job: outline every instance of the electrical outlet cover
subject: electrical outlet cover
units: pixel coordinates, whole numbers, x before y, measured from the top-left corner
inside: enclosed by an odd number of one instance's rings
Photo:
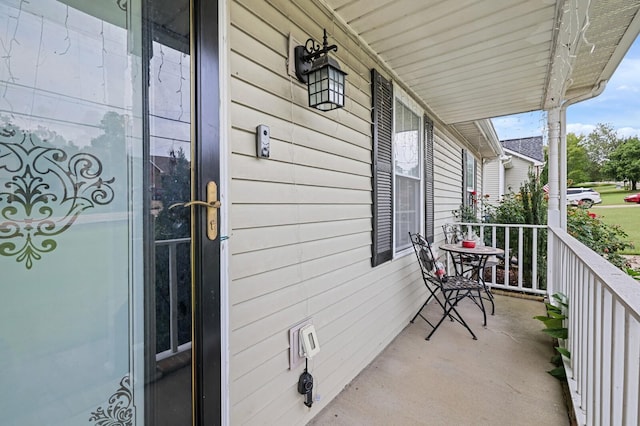
[[[289,353],[290,369],[292,370],[299,365],[304,361],[305,357],[301,355],[300,350],[301,345],[300,342],[300,331],[305,325],[312,325],[311,318],[307,318],[291,327],[289,331],[289,340],[290,344]]]

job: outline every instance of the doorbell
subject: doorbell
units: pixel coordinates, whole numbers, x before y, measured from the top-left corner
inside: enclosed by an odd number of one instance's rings
[[[264,125],[258,125],[256,129],[256,153],[257,157],[262,158],[269,158],[270,154],[270,130],[268,126]]]

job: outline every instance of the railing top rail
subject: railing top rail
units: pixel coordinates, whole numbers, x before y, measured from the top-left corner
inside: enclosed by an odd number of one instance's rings
[[[637,320],[640,320],[640,283],[596,253],[562,229],[557,227],[549,227],[550,232],[558,239],[583,262],[583,266],[587,269],[619,300]]]
[[[184,238],[182,238],[163,240],[156,240],[155,243],[157,245],[169,245],[189,242],[191,239],[188,237]]]
[[[545,229],[549,227],[546,225],[542,225],[520,224],[515,224],[493,223],[481,222],[477,223],[471,222],[448,222],[451,223],[456,223],[463,226],[469,226],[492,227],[505,227],[516,228],[514,227],[531,228]]]

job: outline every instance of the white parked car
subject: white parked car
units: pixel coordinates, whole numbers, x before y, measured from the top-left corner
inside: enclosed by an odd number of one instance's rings
[[[599,193],[591,188],[584,188],[567,188],[567,194],[566,196],[567,204],[571,205],[575,205],[587,208],[589,208],[595,204],[599,204],[603,202],[602,201]]]

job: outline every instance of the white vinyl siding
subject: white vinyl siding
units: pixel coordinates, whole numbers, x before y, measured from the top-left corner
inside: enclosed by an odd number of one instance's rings
[[[405,326],[423,301],[424,288],[412,255],[371,268],[371,99],[370,70],[378,64],[351,43],[351,39],[312,3],[303,2],[305,11],[289,1],[261,2],[237,0],[230,4],[229,55],[230,179],[229,242],[230,354],[230,398],[231,424],[304,424],[345,387]],[[311,36],[319,39],[325,26],[331,42],[340,46],[334,56],[348,74],[346,108],[329,112],[321,112],[308,108],[306,88],[286,73],[289,31],[302,44]],[[322,350],[309,365],[322,399],[309,411],[297,391],[298,378],[305,365],[289,370],[288,328],[308,317],[313,318]],[[255,157],[255,129],[258,124],[268,125],[271,132],[271,155],[268,160]]]
[[[528,181],[528,176],[529,170],[533,167],[533,163],[513,155],[512,160],[513,167],[509,169],[505,170],[505,193],[507,194],[511,192],[518,193],[522,184]]]
[[[462,198],[462,170],[460,166],[462,163],[462,151],[459,145],[449,136],[440,129],[436,127],[434,130],[434,154],[435,174],[434,178],[435,206],[434,214],[435,220],[434,226],[436,247],[443,240],[442,225],[453,220],[452,211],[459,209]]]
[[[228,107],[229,127],[229,236],[229,342],[230,408],[231,424],[305,424],[335,396],[397,336],[424,301],[426,292],[414,255],[401,256],[372,268],[372,182],[371,69],[375,68],[389,80],[390,72],[385,69],[315,2],[233,0],[230,5],[228,92],[231,97]],[[338,44],[338,51],[331,53],[346,73],[346,108],[322,113],[307,106],[307,88],[286,72],[289,33],[302,44],[310,37],[319,38],[326,27],[330,43]],[[436,221],[451,220],[451,210],[458,208],[461,197],[460,146],[441,133],[436,122],[434,132],[434,180]],[[315,391],[323,396],[309,411],[296,389],[304,364],[289,371],[289,328],[307,318],[313,319],[322,351],[308,364],[316,383]],[[255,130],[260,123],[269,126],[271,132],[270,159],[258,159],[255,154]],[[437,240],[442,229],[437,223],[435,230]]]
[[[502,194],[502,190],[500,187],[500,178],[501,168],[503,168],[502,161],[499,159],[495,159],[490,161],[485,162],[483,168],[483,174],[482,195],[489,195],[487,200],[489,203],[493,203],[497,202]]]

